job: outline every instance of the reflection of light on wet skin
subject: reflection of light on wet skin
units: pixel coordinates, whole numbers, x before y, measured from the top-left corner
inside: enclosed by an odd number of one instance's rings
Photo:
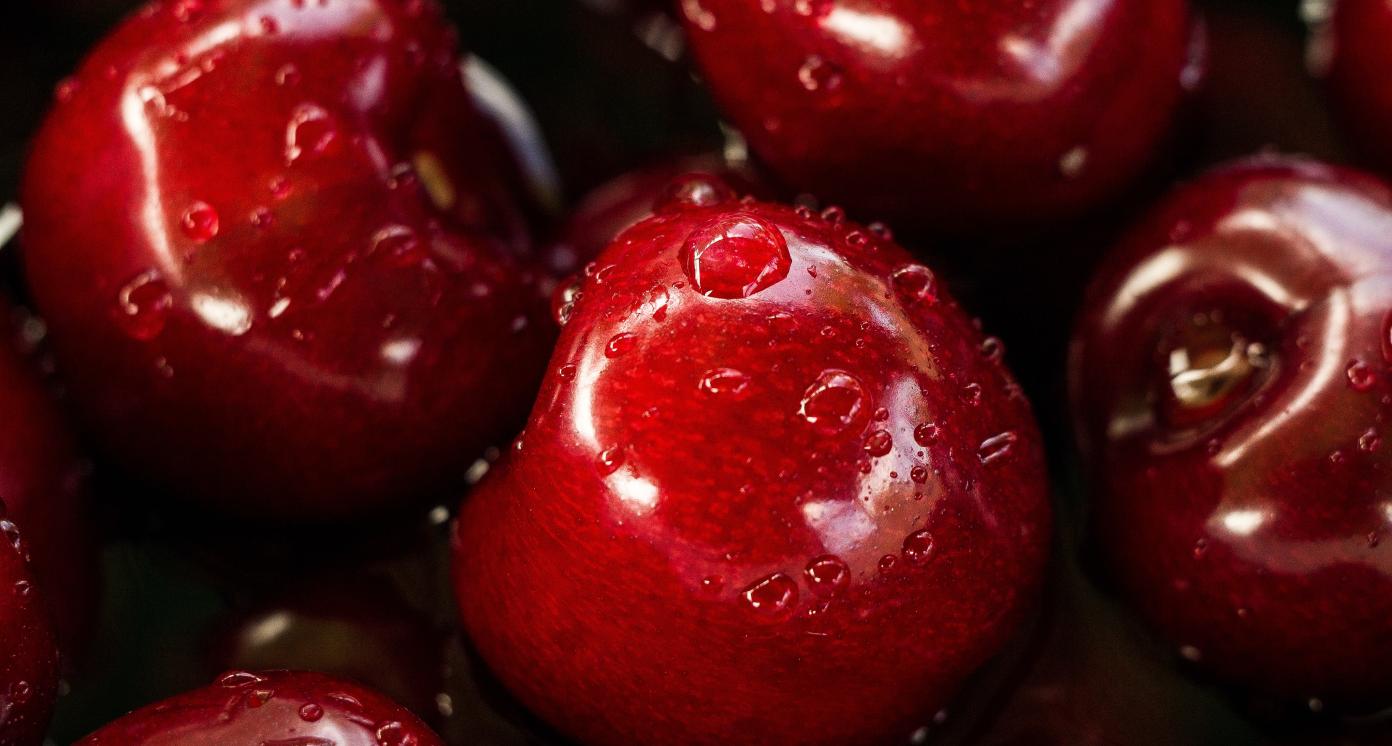
[[[208,293],[195,293],[191,299],[191,305],[195,313],[210,326],[233,336],[239,336],[246,333],[252,326],[252,313],[240,299],[213,295]]]
[[[422,344],[421,340],[416,338],[395,339],[382,345],[381,352],[383,358],[397,365],[405,365],[413,361],[420,349]]]
[[[651,513],[658,503],[659,489],[650,481],[625,472],[627,470],[620,470],[609,478],[610,485],[628,510],[636,516],[642,517]]]
[[[821,22],[823,28],[841,38],[844,43],[856,46],[889,58],[901,58],[906,52],[912,35],[903,22],[889,14],[870,12],[838,6],[829,12]]]
[[[809,501],[802,506],[803,515],[807,523],[817,534],[826,550],[833,554],[848,554],[875,532],[877,523],[867,514],[861,501],[853,499]]]
[[[1224,528],[1232,534],[1240,536],[1249,536],[1262,526],[1268,516],[1265,511],[1257,510],[1234,510],[1223,515],[1221,521]]]

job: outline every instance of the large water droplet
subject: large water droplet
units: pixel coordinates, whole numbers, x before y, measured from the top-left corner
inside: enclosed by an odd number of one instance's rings
[[[820,431],[827,434],[834,434],[844,431],[855,423],[864,411],[864,392],[859,380],[843,370],[829,369],[822,372],[819,376],[806,390],[802,399],[799,414]]]
[[[156,337],[163,331],[173,300],[168,287],[157,271],[149,270],[134,277],[118,291],[116,308],[113,314],[115,321],[128,336],[139,341],[147,341]]]
[[[934,541],[932,534],[925,528],[912,533],[903,541],[903,549],[905,557],[914,564],[925,564],[933,557]]]
[[[741,397],[747,392],[749,385],[749,377],[741,371],[731,368],[716,368],[706,372],[702,377],[698,385],[700,390],[708,394],[732,397]]]
[[[921,446],[928,447],[936,443],[939,439],[941,435],[941,428],[935,423],[924,423],[919,425],[915,428],[914,435],[915,442]]]
[[[707,296],[724,299],[746,298],[771,286],[785,278],[789,271],[791,260],[785,240],[777,228],[749,213],[734,213],[712,219],[693,232],[687,240],[680,253],[680,260],[684,270],[698,292]]]
[[[892,450],[893,444],[893,439],[889,432],[882,430],[878,430],[869,435],[864,445],[864,451],[869,455],[873,457],[881,457],[888,454]]]
[[[926,266],[915,264],[899,268],[891,275],[891,284],[897,297],[907,306],[913,306],[918,304],[931,305],[937,302],[937,293],[936,278],[933,272]]]
[[[312,703],[307,703],[300,707],[298,712],[301,719],[307,722],[315,722],[321,719],[323,715],[323,709],[320,705]]]
[[[741,596],[750,611],[761,621],[772,622],[782,621],[791,613],[797,601],[798,591],[796,582],[786,574],[778,572],[757,581],[743,590]]]

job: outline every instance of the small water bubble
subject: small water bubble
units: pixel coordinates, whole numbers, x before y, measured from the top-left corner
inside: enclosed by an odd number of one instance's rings
[[[964,402],[971,406],[977,406],[981,403],[983,391],[981,385],[977,383],[968,383],[962,390],[962,398]]]
[[[934,539],[931,533],[926,528],[912,533],[904,540],[903,547],[904,556],[912,563],[921,565],[926,563],[933,557]]]
[[[999,362],[1004,357],[1005,351],[1004,343],[998,338],[994,337],[987,337],[981,344],[981,351],[984,357],[993,362]]]
[[[13,587],[13,591],[16,596],[20,598],[27,598],[32,592],[32,583],[26,580],[20,580],[15,583]]]
[[[220,676],[215,683],[219,686],[226,688],[241,688],[266,681],[263,677],[253,673],[245,671],[230,671]]]
[[[824,209],[820,214],[820,218],[824,221],[837,226],[841,225],[845,221],[846,217],[844,209],[836,205],[832,205]]]
[[[918,465],[911,468],[910,473],[910,477],[912,481],[919,484],[923,484],[927,482],[929,474],[928,469],[924,466]]]
[[[1365,452],[1372,452],[1378,449],[1381,444],[1381,438],[1375,429],[1369,429],[1360,436],[1358,444],[1360,449]]]
[[[602,451],[599,456],[599,464],[601,473],[606,476],[612,474],[622,466],[625,456],[624,450],[623,446],[613,446]]]
[[[323,715],[323,709],[320,705],[312,703],[307,703],[300,707],[298,711],[299,717],[306,722],[315,722],[321,719]]]
[[[575,277],[557,287],[553,297],[552,304],[553,318],[559,326],[564,327],[569,321],[573,315],[576,304],[582,296],[582,289],[583,283],[579,277]]]
[[[734,213],[715,218],[705,223],[690,235],[679,254],[683,269],[698,292],[709,297],[724,299],[739,299],[749,297],[785,279],[792,263],[785,240],[778,229],[760,218],[748,213]]]
[[[379,746],[415,746],[417,739],[409,733],[403,724],[397,721],[388,721],[381,724],[376,728],[375,736]]]
[[[218,234],[220,222],[218,212],[206,202],[196,201],[185,210],[180,219],[180,225],[184,234],[198,243],[202,243],[212,239]]]
[[[886,455],[892,450],[893,444],[893,439],[889,432],[882,430],[877,430],[868,437],[864,445],[864,451],[869,455],[873,457],[881,457]]]
[[[782,621],[790,615],[798,599],[798,590],[796,582],[789,576],[780,571],[757,581],[744,589],[740,595],[747,607],[758,619],[768,622]]]
[[[699,389],[708,394],[723,396],[740,397],[746,393],[750,382],[748,376],[741,371],[731,368],[716,368],[708,371],[703,375],[698,385]]]
[[[115,321],[128,336],[139,341],[147,341],[153,339],[163,331],[173,300],[170,290],[156,270],[148,270],[137,275],[129,281],[118,291],[116,307],[113,314]]]
[[[33,688],[27,681],[17,681],[10,686],[9,691],[9,699],[12,704],[23,705],[28,703],[32,697],[33,693]]]
[[[1013,431],[1008,431],[987,439],[981,443],[978,449],[978,457],[981,464],[988,465],[1005,458],[1010,454],[1018,439],[1018,435]]]
[[[332,115],[326,110],[314,104],[303,104],[297,107],[286,129],[285,138],[285,158],[288,163],[293,163],[305,156],[317,156],[326,154],[335,148],[339,140],[339,127]]]
[[[573,364],[564,364],[558,370],[558,374],[561,380],[566,381],[571,381],[577,376],[577,366]]]
[[[846,430],[860,418],[864,408],[864,392],[859,380],[843,370],[829,369],[822,372],[819,376],[806,390],[802,399],[799,413],[807,422],[826,434],[835,434]]]
[[[881,573],[886,575],[891,574],[897,569],[899,561],[898,555],[893,554],[886,554],[879,559],[878,568]]]
[[[298,85],[302,78],[300,71],[294,64],[287,64],[280,68],[275,75],[275,81],[278,86],[291,86]]]
[[[798,78],[803,88],[810,92],[829,92],[834,91],[842,85],[843,74],[839,67],[829,62],[819,55],[810,55],[798,70]]]
[[[914,435],[915,442],[921,446],[926,447],[934,445],[939,439],[941,435],[941,428],[935,423],[928,422],[919,425],[915,428]]]
[[[897,297],[907,306],[935,304],[938,300],[936,278],[933,272],[924,265],[916,264],[899,267],[891,276],[891,285]]]
[[[673,212],[688,209],[712,207],[735,200],[735,193],[724,181],[713,175],[701,173],[694,173],[681,176],[669,183],[663,190],[654,204],[654,211],[660,213]]]
[[[1350,363],[1346,371],[1347,379],[1354,390],[1361,392],[1367,392],[1375,385],[1377,376],[1375,370],[1368,364],[1358,359]]]
[[[637,336],[631,333],[620,333],[611,338],[607,344],[605,350],[606,357],[612,359],[621,357],[629,353],[637,346],[638,340]]]

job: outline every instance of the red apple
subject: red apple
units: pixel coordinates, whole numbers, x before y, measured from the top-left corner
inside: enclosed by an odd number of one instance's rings
[[[9,343],[9,338],[0,338],[0,435],[0,493],[13,520],[24,528],[26,541],[33,554],[34,571],[52,608],[64,652],[78,657],[83,651],[95,621],[98,592],[98,571],[94,533],[87,514],[85,464],[78,459],[76,447],[58,410],[27,361]],[[0,325],[10,319],[10,306],[0,300]]]
[[[1196,87],[1203,71],[1194,54],[1200,47],[1186,0],[1128,3],[1115,0],[1045,0],[1023,3],[832,0],[681,0],[696,60],[723,112],[741,129],[754,152],[788,185],[889,220],[897,226],[980,232],[1067,219],[1112,197],[1145,169],[1166,137],[1187,89]]]
[[[1267,159],[1220,169],[1176,191],[1127,235],[1093,283],[1071,350],[1071,387],[1080,436],[1095,473],[1094,525],[1106,562],[1128,600],[1186,658],[1251,690],[1320,707],[1357,709],[1392,705],[1392,465],[1387,438],[1392,402],[1390,321],[1392,305],[1392,189],[1371,176],[1309,162]]]
[[[443,742],[405,708],[362,686],[316,673],[279,671],[259,673],[236,671],[223,674],[213,685],[176,696],[126,715],[78,742],[79,746],[229,746],[246,744],[310,746],[442,746]]]
[[[1381,0],[1339,0],[1335,2],[1307,3],[1310,8],[1319,10],[1311,20],[1315,22],[1309,57],[1313,72],[1324,77],[1332,104],[1351,140],[1351,145],[1383,170],[1392,169],[1392,143],[1388,143],[1387,132],[1392,125],[1392,47],[1387,43],[1392,37],[1392,7]]]
[[[101,444],[121,465],[175,494],[245,514],[297,519],[342,517],[394,506],[460,482],[459,456],[479,452],[519,421],[548,341],[532,281],[509,254],[522,247],[521,217],[504,185],[511,165],[491,119],[480,114],[461,81],[453,33],[433,1],[179,0],[147,6],[98,47],[76,77],[59,87],[59,100],[35,141],[25,184],[25,269],[37,303],[49,323],[60,368]]]
[[[29,569],[30,546],[6,511],[4,502],[0,502],[0,660],[0,744],[7,746],[36,746],[42,742],[57,691],[59,660],[48,610]]]
[[[1047,477],[1031,410],[1000,359],[998,344],[983,337],[926,268],[881,234],[847,221],[835,208],[823,214],[763,202],[706,199],[721,186],[681,191],[658,205],[657,215],[627,230],[600,256],[560,316],[568,321],[525,434],[464,504],[454,538],[457,595],[467,632],[506,686],[542,717],[584,744],[879,743],[910,736],[1007,639],[1037,590],[1049,536]]]

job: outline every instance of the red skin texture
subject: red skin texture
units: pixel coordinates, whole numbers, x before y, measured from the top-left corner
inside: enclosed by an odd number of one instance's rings
[[[655,197],[676,178],[686,175],[718,177],[741,194],[761,194],[767,190],[759,185],[757,177],[747,168],[730,164],[716,153],[671,159],[623,174],[594,189],[581,200],[563,224],[547,250],[545,260],[549,270],[558,275],[572,274],[594,259],[622,232],[652,214]]]
[[[1331,53],[1324,72],[1331,103],[1354,147],[1385,173],[1392,168],[1392,143],[1388,143],[1386,134],[1392,125],[1392,51],[1387,42],[1392,36],[1392,8],[1380,0],[1339,0],[1333,4],[1327,26],[1315,28],[1314,44],[1328,45],[1324,48]]]
[[[208,687],[187,692],[126,715],[78,742],[78,746],[217,746],[275,743],[346,746],[443,746],[443,742],[409,711],[370,689],[319,673],[275,671],[262,673],[230,672]]]
[[[0,746],[36,746],[42,741],[57,693],[59,663],[55,637],[48,609],[30,570],[30,544],[6,513],[4,503],[0,501],[0,641],[4,641],[0,648]]]
[[[501,176],[509,167],[490,120],[479,116],[459,80],[453,36],[433,1],[342,0],[298,6],[294,0],[185,0],[146,7],[101,44],[67,86],[34,144],[24,189],[26,273],[75,400],[108,453],[133,472],[180,496],[243,513],[300,520],[349,516],[399,504],[458,482],[458,460],[480,451],[520,421],[549,340],[535,290],[498,235],[517,248],[523,240]],[[431,154],[437,167],[418,177],[408,166],[420,152]]]
[[[75,444],[53,401],[28,363],[17,351],[0,341],[0,421],[6,424],[0,431],[0,493],[12,519],[22,527],[33,556],[34,571],[52,608],[65,653],[79,655],[88,641],[95,619],[99,585],[95,539],[87,514],[84,468],[78,457]],[[8,313],[8,306],[0,301],[0,318]]]
[[[1113,197],[1144,170],[1169,131],[1187,87],[1197,86],[1202,70],[1190,61],[1192,16],[1184,0],[1135,3],[1116,0],[1042,0],[1033,3],[935,2],[908,0],[682,0],[694,56],[722,111],[742,130],[752,149],[788,185],[903,227],[978,233],[1065,219]]]
[[[1038,589],[1051,523],[1040,440],[1027,401],[967,315],[934,285],[903,249],[842,218],[750,200],[708,206],[670,205],[618,237],[587,274],[524,435],[463,505],[454,539],[457,594],[466,630],[503,682],[531,709],[580,742],[595,744],[845,744],[895,742],[925,724],[971,672],[1001,647]],[[687,242],[710,246],[688,276]],[[822,563],[815,583],[806,568],[829,554],[837,559]]]
[[[1176,191],[1125,237],[1092,286],[1070,350],[1070,383],[1080,436],[1095,473],[1094,527],[1108,567],[1133,606],[1172,644],[1220,677],[1263,693],[1302,702],[1317,697],[1329,709],[1388,705],[1392,695],[1392,476],[1385,439],[1392,392],[1388,377],[1388,311],[1392,304],[1392,190],[1373,177],[1311,162],[1264,160],[1218,170]],[[1194,333],[1196,315],[1217,313],[1218,345],[1262,344],[1267,362],[1214,404],[1178,418],[1168,413],[1171,349],[1191,349],[1176,332]]]

